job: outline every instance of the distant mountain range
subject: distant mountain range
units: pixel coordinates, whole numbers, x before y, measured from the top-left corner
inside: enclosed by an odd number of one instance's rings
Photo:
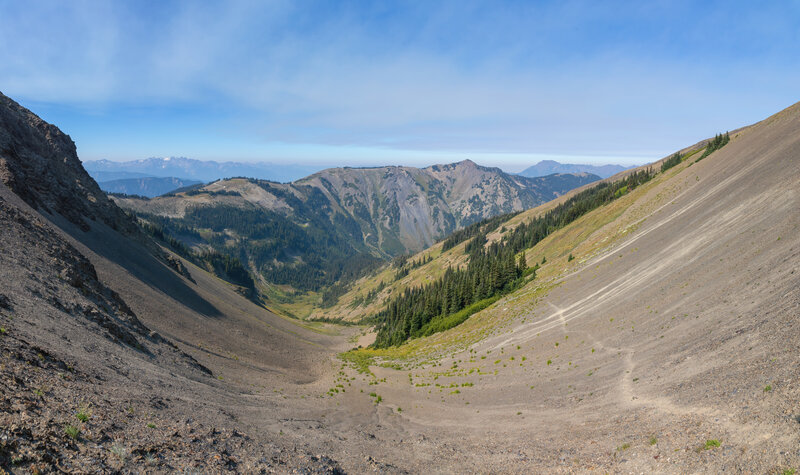
[[[84,167],[98,182],[126,178],[161,177],[170,177],[207,182],[225,178],[242,177],[263,179],[280,182],[289,182],[302,178],[320,170],[320,167],[305,165],[287,164],[287,165],[264,162],[245,163],[241,162],[226,162],[204,161],[182,157],[167,157],[163,158],[154,157],[145,159],[123,162],[116,162],[108,160],[88,161],[83,162]]]
[[[138,178],[125,178],[106,181],[99,181],[98,184],[102,190],[111,193],[120,193],[130,195],[138,195],[152,198],[158,196],[171,192],[177,189],[202,183],[201,181],[193,180],[189,180],[173,177],[140,177]]]
[[[350,267],[372,265],[367,256],[384,258],[421,250],[454,230],[485,218],[530,208],[553,199],[575,188],[597,180],[599,176],[588,174],[555,174],[537,179],[508,174],[497,168],[484,167],[468,161],[422,168],[391,166],[368,168],[338,168],[328,169],[287,184],[251,179],[233,179],[217,181],[202,187],[148,200],[114,197],[117,204],[157,223],[169,234],[192,245],[232,254],[250,262],[271,282],[309,288],[334,282]]]
[[[598,176],[602,178],[607,178],[627,169],[634,168],[634,166],[613,165],[613,164],[599,166],[584,164],[563,164],[553,160],[544,160],[518,173],[518,175],[529,177],[539,177],[557,173],[590,173]]]

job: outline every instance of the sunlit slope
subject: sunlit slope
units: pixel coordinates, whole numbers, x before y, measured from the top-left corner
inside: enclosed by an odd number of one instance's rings
[[[387,265],[356,282],[347,294],[340,297],[336,305],[327,309],[318,309],[311,314],[312,318],[342,319],[346,321],[358,321],[370,317],[383,308],[393,295],[397,295],[408,289],[424,285],[442,276],[449,267],[465,267],[469,259],[465,249],[469,239],[465,239],[450,249],[444,250],[441,242],[409,258],[403,267],[395,263]],[[525,250],[528,266],[541,265],[538,276],[552,276],[554,270],[563,271],[569,254],[578,250],[578,245],[587,244],[593,252],[630,231],[630,223],[619,219],[624,211],[635,204],[650,189],[672,176],[674,170],[668,170],[666,175],[658,173],[652,181],[579,219],[565,228],[556,232],[534,247]],[[543,215],[577,194],[596,185],[589,184],[572,191],[557,199],[515,215],[506,221],[483,228],[488,231],[486,246],[507,236],[521,223]],[[637,170],[628,170],[603,181],[611,183],[624,178]],[[702,142],[683,151],[687,155],[703,149],[704,143]],[[620,228],[611,230],[601,228],[613,222]],[[650,168],[656,170],[660,167],[659,163],[637,169],[642,170]],[[686,166],[697,157],[693,155],[678,168]],[[602,237],[598,239],[596,233],[602,230]],[[570,267],[579,262],[570,262]],[[536,279],[540,284],[542,279]]]
[[[800,333],[800,106],[796,105],[756,125],[731,133],[729,144],[699,160],[704,151],[685,150],[687,159],[608,205],[587,214],[525,251],[530,266],[546,257],[536,279],[452,329],[386,349],[361,349],[342,356],[356,368],[367,368],[386,382],[376,387],[384,406],[403,409],[402,418],[427,427],[437,427],[459,441],[461,454],[481,453],[464,461],[487,469],[511,452],[535,461],[541,471],[600,469],[604,472],[683,473],[715,472],[776,473],[799,464],[800,414],[800,359],[795,349]],[[430,250],[436,258],[388,287],[397,289],[425,278],[425,268],[446,267],[441,259],[463,260],[463,243],[438,257],[438,247]],[[542,211],[541,207],[514,217],[505,224],[506,230]],[[342,299],[351,298],[378,282],[374,276]],[[485,455],[485,441],[498,441],[503,451]],[[462,440],[466,430],[486,431],[476,440]]]
[[[705,176],[707,180],[731,174],[727,171],[741,160],[735,152],[755,140],[753,134],[761,135],[764,128],[792,114],[793,108],[751,127],[737,131],[732,135],[731,143],[700,161],[694,162],[703,154],[706,140],[683,150],[684,158],[681,164],[656,175],[654,179],[609,204],[589,213],[566,227],[557,231],[532,248],[526,250],[528,266],[541,264],[536,280],[507,298],[518,298],[536,289],[553,285],[558,278],[583,266],[592,258],[606,253],[619,241],[635,231],[656,213],[668,208],[671,200],[695,186],[704,187],[700,178]],[[327,309],[317,309],[310,317],[358,321],[372,316],[383,308],[393,295],[398,295],[406,289],[420,286],[439,278],[449,266],[465,266],[468,258],[464,251],[466,240],[443,253],[441,242],[410,258],[405,268],[389,265],[355,283],[347,294],[341,297],[335,306]],[[519,224],[546,212],[576,193],[594,185],[588,185],[553,201],[515,216],[488,234],[489,242],[501,238]],[[606,181],[617,180],[631,172],[624,172]],[[659,170],[661,161],[652,166]],[[484,313],[493,313],[491,308]],[[503,305],[500,301],[495,307]]]

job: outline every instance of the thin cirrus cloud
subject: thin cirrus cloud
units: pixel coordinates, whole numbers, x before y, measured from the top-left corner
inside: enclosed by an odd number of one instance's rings
[[[284,2],[50,2],[0,5],[0,89],[63,127],[78,141],[83,158],[134,158],[138,155],[190,155],[201,158],[331,161],[353,160],[426,162],[477,155],[489,162],[545,156],[590,156],[629,163],[657,158],[713,133],[751,123],[794,102],[798,73],[798,9],[790,5],[669,2],[444,2],[440,3]]]

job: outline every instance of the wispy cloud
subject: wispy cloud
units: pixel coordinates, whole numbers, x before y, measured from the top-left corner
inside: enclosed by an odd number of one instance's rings
[[[91,134],[88,116],[94,114],[119,122],[119,130],[105,129],[124,143],[135,140],[166,144],[165,128],[172,130],[174,146],[189,148],[192,126],[221,137],[215,147],[240,143],[232,148],[283,149],[289,144],[372,148],[436,152],[587,155],[657,157],[720,129],[748,124],[794,101],[800,72],[800,17],[796,4],[732,4],[567,2],[427,2],[402,4],[346,2],[54,2],[3,3],[0,14],[0,91],[24,100],[71,107],[83,141],[102,142]],[[152,133],[130,115],[135,108],[155,109]],[[136,138],[124,133],[136,128]]]

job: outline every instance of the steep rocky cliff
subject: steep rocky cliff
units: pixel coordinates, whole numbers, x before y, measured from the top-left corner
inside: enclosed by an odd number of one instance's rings
[[[109,200],[83,168],[78,158],[75,144],[70,137],[53,125],[46,122],[0,92],[0,180],[32,207],[43,212],[61,215],[84,231],[88,230],[91,221],[100,221],[117,230],[127,234],[136,233],[136,226],[122,211]]]

